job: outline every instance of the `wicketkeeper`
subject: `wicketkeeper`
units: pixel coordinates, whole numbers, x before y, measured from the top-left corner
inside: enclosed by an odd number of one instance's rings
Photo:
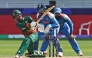
[[[43,36],[44,40],[40,49],[40,51],[44,52],[45,53],[47,48],[49,44],[49,35],[53,35],[52,40],[53,43],[58,51],[58,56],[61,57],[62,55],[61,51],[63,50],[60,48],[60,45],[56,37],[56,32],[52,33],[54,34],[50,33],[53,32],[49,30],[52,29],[50,28],[55,29],[53,31],[55,31],[56,29],[54,28],[59,28],[59,24],[52,13],[48,12],[43,18],[44,19],[40,20],[39,25],[40,27],[38,29],[38,34],[40,39],[40,36]],[[41,4],[38,4],[37,8],[38,12],[37,15],[37,19],[39,19],[43,14],[46,10],[46,6],[44,4],[40,3]],[[36,45],[35,50],[37,47]],[[55,43],[58,42],[57,44]]]
[[[25,37],[23,40],[23,41],[20,46],[16,54],[15,58],[22,58],[22,56],[27,49],[29,54],[29,55],[34,54],[34,42],[38,40],[38,36],[37,31],[35,26],[34,28],[34,20],[29,16],[22,17],[22,13],[18,10],[14,10],[12,14],[13,19],[16,21],[16,25],[22,32]]]

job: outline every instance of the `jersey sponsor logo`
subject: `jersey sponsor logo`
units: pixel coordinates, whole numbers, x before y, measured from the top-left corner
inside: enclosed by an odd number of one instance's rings
[[[43,24],[49,24],[49,22],[47,21],[42,21]]]
[[[49,24],[51,22],[47,21],[50,19],[47,18],[41,22],[44,24]]]

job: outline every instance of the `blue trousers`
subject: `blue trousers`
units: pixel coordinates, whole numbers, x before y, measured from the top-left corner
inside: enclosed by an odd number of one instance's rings
[[[62,28],[64,29],[59,30],[59,33],[61,33],[66,36],[66,37],[74,51],[77,53],[80,51],[80,48],[75,38],[73,39],[69,38],[70,34],[70,29],[66,28]],[[43,35],[44,40],[43,42],[40,50],[43,51],[45,51],[47,48],[49,44],[49,40],[44,38],[45,34],[44,33],[40,33],[39,31],[39,36],[43,37],[42,36],[43,34],[44,36]],[[33,49],[37,49],[37,45],[36,47],[37,43],[36,42],[35,48]],[[62,51],[62,50],[59,46],[59,49],[58,50]],[[60,46],[60,44],[58,45]]]
[[[46,34],[42,32],[38,32],[38,39],[34,44],[34,50],[38,50],[39,44],[39,40],[40,38],[44,38]]]
[[[79,46],[75,38],[73,39],[72,39],[68,36],[70,36],[70,29],[66,28],[64,28],[59,31],[59,32],[66,36],[67,39],[75,52],[78,53],[80,50]]]
[[[56,29],[51,30],[53,29],[51,29],[49,32],[50,36],[50,39],[49,38],[47,39],[45,38],[46,34],[42,34],[44,35],[43,39],[44,37],[44,40],[40,49],[40,51],[43,51],[41,52],[46,51],[47,48],[49,44],[49,40],[51,40],[54,45],[56,48],[58,52],[63,52],[60,46],[60,44],[58,40],[57,39],[57,33]],[[38,35],[41,36],[43,35]]]

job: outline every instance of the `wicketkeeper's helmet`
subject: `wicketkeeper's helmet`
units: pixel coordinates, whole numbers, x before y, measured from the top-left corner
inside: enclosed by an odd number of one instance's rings
[[[37,10],[42,10],[46,9],[46,6],[44,4],[40,3],[39,5],[38,3]]]
[[[13,19],[17,16],[22,15],[22,13],[18,10],[14,10],[12,14]]]

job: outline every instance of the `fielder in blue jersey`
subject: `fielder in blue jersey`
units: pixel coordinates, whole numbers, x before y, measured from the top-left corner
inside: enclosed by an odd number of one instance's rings
[[[83,56],[83,54],[79,47],[79,46],[76,40],[73,35],[74,28],[72,27],[74,26],[73,23],[69,17],[65,14],[63,14],[61,9],[59,8],[55,8],[54,10],[54,14],[56,19],[59,23],[60,27],[59,33],[61,33],[65,35],[70,44],[74,50],[79,56]]]
[[[56,37],[57,33],[56,30],[57,29],[59,28],[60,27],[58,22],[55,18],[54,14],[53,14],[49,12],[48,12],[39,23],[38,26],[38,35],[40,39],[42,35],[44,39],[44,40],[40,49],[40,51],[44,52],[45,53],[47,48],[49,44],[49,34],[50,36],[54,35],[52,38],[52,42],[56,48],[58,52],[58,56],[61,57],[62,57],[62,52],[61,54],[62,50],[60,47],[60,45]],[[46,9],[46,6],[40,3],[39,5],[38,3],[37,11],[38,9],[37,19],[39,19],[42,15]],[[36,45],[34,49],[38,48],[37,47],[37,44],[34,45]],[[52,29],[54,30],[51,30]],[[52,34],[52,32],[53,32],[53,33]],[[57,42],[57,43],[56,44],[56,42]],[[56,28],[56,29],[55,29],[55,28]]]

